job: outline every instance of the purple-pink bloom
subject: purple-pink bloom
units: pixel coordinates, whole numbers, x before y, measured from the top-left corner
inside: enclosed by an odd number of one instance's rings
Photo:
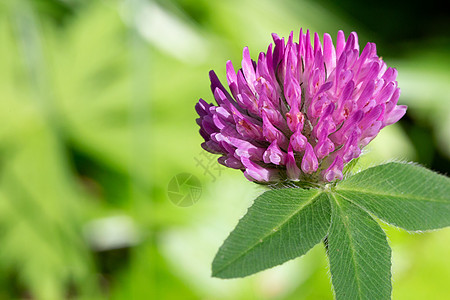
[[[261,52],[256,62],[252,60],[247,46],[243,52],[242,68],[236,72],[230,60],[226,65],[227,81],[231,95],[221,84],[214,71],[210,71],[211,89],[218,105],[209,104],[201,98],[195,107],[200,118],[196,119],[205,142],[201,146],[211,153],[220,154],[219,163],[229,167],[242,170],[250,181],[267,183],[285,180],[317,182],[330,182],[343,178],[343,166],[361,154],[361,149],[374,139],[381,129],[396,122],[405,114],[407,106],[397,104],[400,94],[396,79],[398,71],[387,66],[381,58],[377,56],[375,43],[368,43],[360,54],[357,34],[353,31],[346,40],[343,32],[339,30],[335,46],[329,34],[324,34],[322,44],[318,34],[314,33],[314,41],[312,46],[309,32],[300,30],[299,41],[294,43],[292,31],[287,41],[273,33],[274,47],[271,43],[266,52]]]

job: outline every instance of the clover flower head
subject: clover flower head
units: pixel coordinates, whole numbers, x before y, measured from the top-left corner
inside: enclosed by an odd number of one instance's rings
[[[236,72],[230,60],[226,65],[226,75],[230,93],[225,89],[214,72],[210,70],[211,89],[218,105],[209,104],[201,98],[195,107],[200,117],[196,119],[205,142],[201,146],[207,151],[220,155],[218,162],[230,168],[241,169],[248,180],[263,183],[268,183],[286,180],[324,183],[342,179],[344,165],[361,155],[361,149],[374,139],[382,128],[398,121],[406,113],[406,106],[397,105],[400,93],[396,79],[397,70],[389,67],[377,54],[375,43],[368,43],[360,53],[357,34],[353,31],[346,40],[343,31],[338,32],[335,46],[330,35],[325,33],[321,42],[318,33],[314,34],[312,46],[309,31],[300,31],[298,43],[294,41],[292,31],[287,42],[276,34],[272,34],[274,43],[269,45],[267,51],[259,54],[257,61],[252,60],[247,46],[243,51],[242,68]]]

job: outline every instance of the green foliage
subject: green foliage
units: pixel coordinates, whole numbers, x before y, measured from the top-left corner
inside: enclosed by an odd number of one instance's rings
[[[416,165],[392,162],[370,168],[337,183],[335,188],[329,184],[322,189],[283,189],[268,191],[256,199],[253,205],[224,243],[213,262],[213,276],[224,278],[243,277],[274,266],[304,254],[326,236],[324,241],[329,259],[332,281],[337,299],[389,299],[391,295],[391,252],[385,233],[369,213],[373,213],[385,221],[407,229],[422,230],[441,228],[450,225],[450,179]]]
[[[242,277],[277,265],[304,254],[325,237],[330,223],[330,204],[325,194],[317,190],[289,189],[267,191],[256,199],[254,204],[229,237],[216,255],[212,267],[212,276],[224,278]]]
[[[337,299],[389,299],[391,294],[391,250],[387,242],[386,235],[374,219],[363,210],[351,203],[343,199],[338,195],[331,195],[332,201],[332,224],[329,230],[327,239],[328,253],[332,281],[335,293]]]
[[[450,179],[419,166],[411,164],[392,162],[365,170],[341,182],[336,188],[336,192],[344,198],[355,203],[386,222],[408,230],[430,230],[450,226]]]
[[[93,267],[91,258],[82,240],[81,230],[83,211],[81,205],[86,199],[82,192],[70,185],[70,176],[54,160],[62,155],[53,138],[45,128],[38,126],[34,136],[24,140],[21,146],[22,150],[7,161],[3,161],[0,183],[0,225],[2,246],[0,250],[0,261],[4,263],[0,267],[17,268],[20,275],[20,282],[27,284],[34,295],[39,299],[62,299],[66,293],[66,289],[72,284],[80,295],[86,294],[95,291],[95,287],[92,283],[92,273]],[[46,170],[46,175],[42,177],[42,170]],[[40,160],[35,161],[36,154]]]

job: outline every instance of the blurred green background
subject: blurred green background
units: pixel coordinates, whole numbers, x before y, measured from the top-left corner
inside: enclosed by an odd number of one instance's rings
[[[303,257],[248,278],[231,281],[210,278],[210,265],[216,251],[262,188],[247,181],[240,172],[221,167],[201,149],[194,105],[200,96],[212,102],[207,71],[213,68],[224,81],[226,59],[239,66],[243,46],[249,46],[253,58],[271,42],[271,32],[287,36],[292,29],[296,35],[301,27],[335,36],[339,29],[358,32],[361,46],[373,40],[386,63],[399,69],[400,103],[409,105],[408,113],[399,123],[385,129],[370,145],[361,163],[367,165],[392,159],[413,160],[442,173],[450,173],[450,46],[448,14],[432,0],[426,3],[381,1],[367,3],[362,1],[262,0],[193,1],[187,0],[134,1],[66,0],[1,0],[0,8],[0,299],[333,299],[324,249],[320,244]],[[383,224],[393,249],[393,299],[448,299],[450,276],[450,229],[414,235]],[[187,172],[198,178],[202,187],[199,201],[188,208],[175,205],[168,199],[168,183],[178,174]]]

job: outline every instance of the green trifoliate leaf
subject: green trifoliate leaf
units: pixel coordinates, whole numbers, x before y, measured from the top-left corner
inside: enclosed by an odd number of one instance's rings
[[[220,248],[212,264],[212,276],[222,278],[228,278],[243,277],[280,264],[304,254],[325,237],[330,225],[331,208],[329,200],[326,194],[319,190],[315,189],[308,190],[297,188],[295,189],[284,189],[267,191],[256,199],[252,206]]]
[[[337,185],[336,192],[344,198],[364,208],[386,222],[408,230],[425,230],[441,228],[450,225],[450,178],[435,173],[425,168],[411,164],[392,162],[370,168],[346,179]]]
[[[375,220],[367,213],[352,203],[345,200],[337,195],[333,194],[329,196],[332,200],[332,215],[330,231],[327,238],[329,258],[332,282],[337,300],[366,299],[374,300],[379,299],[390,299],[392,287],[391,284],[391,250],[387,242],[386,236],[384,232]]]

